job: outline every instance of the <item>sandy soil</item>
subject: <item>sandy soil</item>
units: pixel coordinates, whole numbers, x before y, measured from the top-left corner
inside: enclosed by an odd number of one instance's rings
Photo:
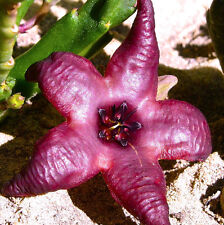
[[[224,146],[224,137],[223,133],[224,125],[224,79],[220,69],[219,63],[215,56],[206,28],[205,13],[213,0],[167,0],[154,1],[157,36],[161,55],[160,60],[159,74],[175,74],[180,82],[169,93],[170,98],[185,100],[198,107],[206,116],[211,129],[213,144],[213,152],[205,162],[190,163],[184,160],[172,161],[161,161],[167,183],[167,198],[170,210],[170,220],[172,225],[213,225],[224,224],[220,203],[221,190],[224,185],[224,162],[223,158]],[[94,224],[111,225],[130,225],[139,224],[139,222],[119,206],[112,198],[101,176],[99,175],[79,187],[66,191],[59,191],[35,197],[22,199],[18,198],[7,198],[0,196],[0,225],[12,224],[63,225],[90,225]],[[12,112],[4,123],[0,125],[0,186],[8,180],[26,164],[32,152],[32,147],[38,138],[46,133],[49,129],[64,121],[42,96],[38,95],[32,100],[32,104],[26,104],[24,108],[17,112]],[[17,56],[37,41],[53,22],[74,7],[80,6],[82,2],[71,1],[62,1],[51,9],[51,15],[47,16],[43,21],[25,34],[19,35],[16,50]],[[114,39],[93,61],[99,69],[106,65],[109,57],[120,44],[118,39]],[[118,33],[121,40],[127,33],[134,17],[130,17],[125,23],[113,31]],[[36,4],[32,7],[32,11],[37,10],[39,2],[36,0]]]

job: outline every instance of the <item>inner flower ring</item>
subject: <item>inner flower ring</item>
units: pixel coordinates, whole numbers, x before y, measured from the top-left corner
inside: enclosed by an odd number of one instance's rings
[[[115,104],[112,106],[107,110],[103,108],[99,108],[98,111],[99,116],[100,120],[98,137],[103,140],[109,142],[113,142],[113,141],[119,144],[123,147],[125,147],[128,145],[133,132],[142,128],[142,124],[139,122],[130,120],[133,114],[137,111],[136,109],[131,111],[128,110],[128,106],[126,101],[122,102],[117,108]]]

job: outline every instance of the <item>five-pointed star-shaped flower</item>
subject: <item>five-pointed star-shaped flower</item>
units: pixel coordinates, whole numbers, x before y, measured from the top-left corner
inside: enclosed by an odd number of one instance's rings
[[[3,194],[9,196],[30,196],[57,190],[75,187],[101,172],[115,200],[136,216],[146,225],[169,224],[168,207],[166,200],[166,185],[163,173],[158,161],[160,159],[171,159],[204,160],[211,153],[211,143],[210,132],[206,120],[200,111],[188,103],[175,100],[156,101],[158,77],[157,73],[159,57],[159,53],[154,28],[154,15],[151,0],[137,0],[138,13],[133,26],[127,38],[114,54],[107,67],[105,77],[101,76],[90,61],[82,57],[69,53],[58,52],[53,54],[47,59],[32,66],[27,73],[27,79],[38,82],[42,92],[46,97],[67,120],[52,130],[37,142],[33,156],[28,166],[2,189]]]

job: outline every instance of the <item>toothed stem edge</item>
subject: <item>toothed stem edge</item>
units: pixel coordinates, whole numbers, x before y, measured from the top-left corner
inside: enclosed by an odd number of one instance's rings
[[[21,4],[22,0],[9,0],[11,1],[0,0],[0,84],[2,84],[6,79],[8,75],[10,70],[13,68],[14,64],[14,60],[12,56],[14,44],[15,44],[16,37],[18,33],[18,26],[16,25],[16,21],[17,11]]]

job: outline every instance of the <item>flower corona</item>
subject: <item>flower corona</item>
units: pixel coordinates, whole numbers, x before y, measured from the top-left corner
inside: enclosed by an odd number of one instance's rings
[[[142,128],[142,124],[140,122],[134,121],[130,121],[130,120],[132,116],[136,111],[136,109],[132,111],[128,112],[128,106],[125,100],[120,106],[116,108],[115,104],[108,109],[110,110],[107,110],[103,108],[98,109],[98,111],[100,119],[100,130],[98,136],[102,139],[109,142],[114,141],[118,143],[123,147],[127,146],[131,136],[133,132]]]

